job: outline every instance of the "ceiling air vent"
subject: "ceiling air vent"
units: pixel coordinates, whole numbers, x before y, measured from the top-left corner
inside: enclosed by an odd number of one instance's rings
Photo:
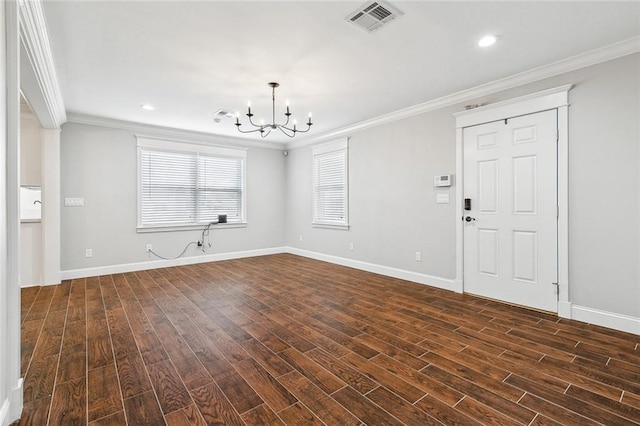
[[[402,12],[387,3],[380,1],[371,1],[366,3],[345,18],[349,22],[351,22],[360,28],[370,33],[373,32],[392,21],[397,17],[402,16]]]

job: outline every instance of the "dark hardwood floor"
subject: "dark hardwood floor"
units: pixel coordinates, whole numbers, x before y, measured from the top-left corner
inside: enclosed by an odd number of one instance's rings
[[[23,424],[95,425],[308,424],[344,425],[517,424],[523,425],[590,424],[623,425],[640,423],[640,336],[557,318],[551,315],[290,255],[278,255],[64,281],[61,285],[22,290],[22,370],[25,375]]]

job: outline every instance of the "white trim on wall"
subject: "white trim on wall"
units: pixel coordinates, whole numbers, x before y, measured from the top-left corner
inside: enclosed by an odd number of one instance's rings
[[[565,318],[596,325],[621,331],[640,335],[640,318],[637,318],[629,316],[596,309],[567,303],[561,303],[564,315],[562,316]]]
[[[173,128],[106,118],[74,113],[68,113],[68,122],[131,131],[137,134],[141,137],[152,139],[172,140],[178,142],[183,141],[208,145],[215,144],[222,146],[245,147],[257,147],[284,151],[287,147],[284,143],[265,141],[266,140],[255,141],[241,138]]]
[[[21,85],[35,114],[44,128],[51,129],[58,129],[66,120],[66,113],[62,95],[58,82],[53,56],[48,37],[46,24],[41,0],[20,0],[19,17],[21,41],[21,65],[23,69],[21,75]]]
[[[537,112],[554,109],[564,106],[568,106],[568,92],[572,88],[572,84],[565,85],[502,101],[469,110],[466,110],[453,114],[456,119],[456,128],[462,128],[486,123],[501,120],[507,117],[516,117]]]
[[[190,152],[196,152],[225,157],[242,158],[247,158],[247,147],[241,147],[217,146],[200,142],[194,142],[187,140],[179,140],[163,138],[157,138],[136,134],[137,144],[137,148],[146,148],[171,151]]]
[[[192,256],[169,260],[153,260],[149,261],[105,266],[62,271],[61,276],[63,280],[73,279],[97,276],[146,270],[211,262],[269,255],[276,254],[287,253],[286,247],[276,247],[272,248],[258,249],[234,252],[209,254],[198,256]]]
[[[20,217],[19,198],[20,176],[19,170],[20,150],[20,28],[18,5],[16,1],[2,2],[5,9],[6,58],[6,158],[6,177],[4,181],[6,192],[6,251],[2,254],[6,255],[6,267],[5,276],[6,298],[2,307],[5,322],[6,340],[1,350],[5,352],[0,358],[4,361],[0,366],[4,371],[0,385],[5,389],[9,404],[7,417],[2,421],[11,422],[19,418],[23,409],[22,386],[20,359],[21,352],[20,315],[20,287],[19,283],[20,269],[19,261],[20,251]]]
[[[569,117],[568,109],[568,105],[563,105],[558,108],[557,113],[558,136],[557,149],[557,160],[558,168],[557,172],[558,226],[558,298],[558,315],[564,318],[564,311],[561,310],[561,304],[569,302],[569,193],[569,137],[568,132],[569,126],[568,121]]]
[[[446,290],[452,291],[460,293],[461,289],[458,288],[455,280],[433,276],[406,270],[366,262],[353,259],[345,258],[301,249],[293,247],[287,247],[288,253],[353,268],[382,275],[405,280]]]
[[[456,162],[455,191],[456,209],[455,213],[456,233],[456,277],[455,279],[461,294],[463,291],[464,261],[463,251],[464,247],[463,242],[463,219],[464,215],[463,204],[463,187],[462,182],[464,162],[463,161],[463,128],[456,128]]]
[[[640,35],[616,43],[517,74],[451,94],[358,123],[312,137],[286,143],[286,149],[290,150],[335,138],[348,136],[353,133],[373,127],[462,103],[505,90],[521,86],[565,73],[601,63],[632,54],[640,52]]]
[[[558,280],[559,302],[569,302],[568,227],[568,204],[569,200],[568,175],[568,107],[569,103],[568,94],[573,85],[569,84],[477,108],[469,111],[464,111],[454,114],[456,118],[456,171],[457,175],[456,196],[457,215],[463,216],[462,201],[464,197],[463,178],[463,128],[512,117],[553,109],[557,109],[558,117],[558,156],[557,161],[558,187]],[[464,231],[462,220],[456,220],[456,280],[464,287],[464,261],[463,257]],[[566,315],[567,310],[558,306],[557,313]]]

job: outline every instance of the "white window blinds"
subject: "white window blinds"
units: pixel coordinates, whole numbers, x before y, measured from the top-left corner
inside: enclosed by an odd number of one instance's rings
[[[347,144],[346,140],[328,144],[324,144],[313,148],[313,167],[314,213],[313,224],[343,227],[348,226],[348,161]]]
[[[196,222],[197,205],[196,200],[196,188],[197,176],[196,172],[197,156],[193,154],[173,152],[165,152],[142,149],[141,170],[142,184],[141,191],[142,225],[178,225],[191,224]]]
[[[216,155],[216,150],[205,147],[161,141],[155,141],[159,148],[148,146],[154,144],[147,140],[139,141],[139,212],[138,227],[184,226],[205,224],[216,220],[219,214],[226,214],[228,223],[243,223],[245,219],[245,182],[244,151],[240,151],[237,157],[225,155],[233,154],[234,150],[224,149],[220,150],[222,155]],[[167,150],[176,147],[181,150]]]
[[[235,158],[219,158],[199,155],[198,204],[200,222],[209,222],[217,219],[218,214],[226,214],[229,223],[243,222],[243,186],[244,182],[243,169],[243,160]]]

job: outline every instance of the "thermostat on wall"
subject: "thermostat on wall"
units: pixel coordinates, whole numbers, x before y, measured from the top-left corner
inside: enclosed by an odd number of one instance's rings
[[[451,185],[451,176],[453,175],[447,174],[443,175],[440,175],[434,176],[434,186],[437,187],[450,187]]]

